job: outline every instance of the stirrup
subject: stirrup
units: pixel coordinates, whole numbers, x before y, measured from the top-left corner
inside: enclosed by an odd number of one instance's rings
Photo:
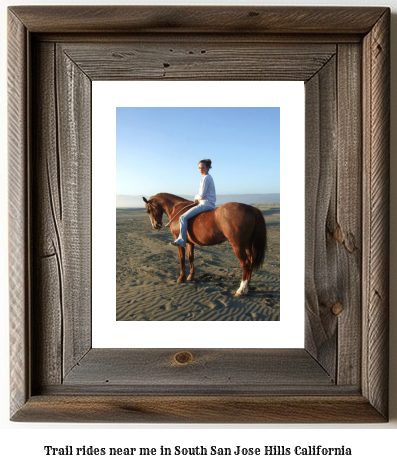
[[[175,240],[170,242],[171,245],[178,247],[186,248],[186,246],[184,245],[179,245],[177,242],[178,239]]]

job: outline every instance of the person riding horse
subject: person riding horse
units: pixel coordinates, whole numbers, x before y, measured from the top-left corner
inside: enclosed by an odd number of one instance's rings
[[[173,245],[186,248],[188,220],[193,217],[203,212],[215,209],[216,195],[214,182],[212,176],[208,173],[210,168],[212,168],[212,163],[210,159],[204,159],[199,162],[198,167],[200,173],[203,177],[200,183],[199,192],[195,197],[194,202],[197,205],[180,216],[179,220],[180,224],[180,232],[178,238],[170,243]]]
[[[210,246],[229,241],[242,268],[242,277],[240,286],[234,295],[241,296],[248,293],[252,273],[257,271],[263,266],[267,244],[267,232],[266,223],[262,213],[259,209],[249,205],[233,202],[226,203],[215,209],[216,194],[213,179],[207,172],[211,167],[211,161],[207,159],[199,162],[199,170],[203,177],[200,184],[200,191],[193,202],[181,197],[167,193],[159,193],[149,199],[142,197],[153,228],[158,231],[165,227],[169,227],[175,239],[173,245],[178,247],[180,266],[180,275],[177,282],[181,283],[194,280],[194,246]],[[185,247],[187,248],[190,272],[186,278],[185,265]],[[164,212],[170,220],[167,224],[163,225],[162,219]]]

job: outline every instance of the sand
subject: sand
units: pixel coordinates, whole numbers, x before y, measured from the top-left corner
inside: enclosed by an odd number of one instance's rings
[[[240,285],[241,275],[241,267],[229,242],[214,246],[206,247],[195,246],[195,281],[176,283],[179,274],[179,262],[178,249],[169,244],[173,238],[168,227],[157,232],[153,229],[144,208],[116,209],[117,244],[116,249],[117,264],[116,269],[116,311],[117,321],[280,321],[280,204],[255,204],[262,212],[266,221],[268,232],[268,247],[264,267],[252,276],[250,293],[245,296],[237,297],[233,296]],[[163,223],[169,222],[165,215]],[[185,268],[188,275],[188,261]]]

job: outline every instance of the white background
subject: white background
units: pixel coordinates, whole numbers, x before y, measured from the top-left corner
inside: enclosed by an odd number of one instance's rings
[[[304,82],[251,82],[248,90],[245,82],[228,81],[168,82],[105,82],[99,81],[92,84],[93,98],[93,186],[92,235],[93,255],[93,348],[173,348],[182,342],[190,348],[286,348],[302,348],[304,343]],[[169,106],[182,107],[280,107],[281,220],[281,321],[273,322],[206,322],[115,322],[116,291],[115,234],[116,134],[116,107],[131,107]],[[293,187],[293,198],[287,196]],[[148,216],[147,221],[149,232],[151,227]]]
[[[19,424],[8,422],[8,338],[7,235],[7,207],[6,202],[7,186],[6,135],[6,48],[6,6],[13,4],[62,4],[55,0],[48,2],[22,0],[14,3],[1,1],[0,19],[1,51],[0,125],[1,129],[0,177],[1,213],[0,307],[1,391],[0,403],[1,463],[4,469],[27,469],[56,470],[84,469],[92,465],[98,470],[105,470],[114,464],[119,471],[148,468],[201,470],[204,466],[214,470],[222,465],[260,471],[270,466],[292,465],[295,469],[316,470],[353,469],[358,466],[362,470],[372,470],[376,467],[395,470],[396,462],[395,446],[397,442],[397,312],[397,292],[396,288],[397,260],[396,246],[397,234],[397,167],[395,158],[397,151],[396,89],[397,85],[396,67],[397,55],[397,0],[362,0],[358,2],[339,0],[335,5],[375,5],[390,6],[392,10],[392,69],[391,192],[391,309],[390,422],[385,425],[272,426],[268,425],[246,426],[179,426],[119,425],[89,424],[85,425],[43,424]],[[43,450],[43,445],[62,446],[68,445],[81,446],[151,446],[155,447],[180,445],[193,447],[198,445],[223,447],[238,445],[248,446],[281,445],[288,446],[317,444],[325,446],[350,446],[353,451],[353,457],[247,457],[243,459],[224,457],[153,457],[149,458],[117,457],[45,457]],[[225,2],[219,1],[171,2],[175,4],[204,4],[265,5],[267,2]],[[302,5],[334,5],[324,0],[315,2],[305,1]],[[85,4],[109,4],[110,0],[92,2],[85,0]],[[293,2],[271,1],[273,5],[289,5]],[[68,1],[63,4],[81,4],[81,1]],[[171,4],[157,0],[155,4]],[[154,3],[142,0],[138,4]]]

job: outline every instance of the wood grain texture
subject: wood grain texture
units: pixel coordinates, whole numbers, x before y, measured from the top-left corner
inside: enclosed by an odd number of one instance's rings
[[[305,112],[306,116],[305,225],[305,347],[323,366],[332,377],[336,378],[337,338],[337,318],[332,312],[332,307],[338,300],[338,277],[337,240],[329,235],[336,226],[336,210],[335,205],[337,162],[337,134],[329,130],[335,130],[337,121],[336,112],[337,108],[336,93],[336,58],[334,57],[306,84],[306,103]]]
[[[337,106],[337,131],[338,135],[335,207],[336,212],[333,226],[329,228],[329,236],[336,240],[337,272],[337,296],[334,300],[332,310],[338,322],[337,335],[338,339],[337,380],[338,385],[359,384],[361,376],[362,348],[361,330],[362,314],[362,262],[363,252],[362,229],[362,201],[363,197],[362,182],[363,167],[362,154],[362,128],[361,91],[362,60],[361,47],[357,45],[339,45],[337,69],[338,73]]]
[[[60,218],[62,231],[64,254],[63,265],[64,287],[64,347],[63,358],[64,376],[91,347],[91,80],[57,47],[56,52],[56,63],[57,119],[59,156],[62,199],[65,203]]]
[[[214,6],[210,7],[192,6],[146,6],[142,7],[114,6],[83,6],[79,7],[61,6],[55,8],[47,7],[34,7],[18,6],[11,9],[32,32],[81,33],[128,33],[132,31],[139,33],[161,33],[165,32],[192,33],[227,33],[240,34],[244,32],[264,34],[278,33],[321,34],[365,33],[371,30],[372,26],[384,14],[384,8],[380,7],[369,8],[329,7],[304,7],[300,6],[274,7],[231,7]]]
[[[178,389],[187,394],[221,390],[226,394],[231,393],[236,394],[237,390],[258,394],[270,385],[276,394],[288,386],[326,387],[334,384],[333,380],[315,360],[303,349],[266,349],[266,361],[263,361],[263,349],[257,349],[220,349],[195,349],[189,350],[190,361],[182,364],[177,361],[178,349],[93,349],[84,357],[64,379],[63,385],[68,386],[71,391],[73,386],[78,390],[81,386],[88,385],[100,387],[106,393],[106,387],[111,388],[129,385],[134,391],[145,390],[148,394]]]
[[[93,394],[88,396],[81,395],[45,396],[32,397],[28,403],[18,411],[12,420],[19,421],[94,423],[117,423],[121,422],[132,423],[228,423],[232,424],[243,423],[322,423],[326,422],[339,423],[378,423],[386,420],[377,412],[365,398],[353,395],[337,397],[329,396],[317,397],[313,396],[257,397],[238,396],[234,397],[216,396],[198,396],[192,397],[175,395],[171,397],[165,396],[140,397],[132,395],[99,396]]]
[[[274,33],[258,34],[253,34],[250,30],[239,32],[237,40],[235,33],[231,32],[216,34],[209,32],[205,32],[197,34],[188,34],[191,47],[200,43],[210,43],[216,40],[217,41],[225,44],[229,42],[242,45],[251,43],[253,40],[257,43],[278,45],[283,44],[300,44],[333,45],[345,43],[352,44],[361,44],[363,34],[358,32],[337,34],[332,32],[326,35],[318,33],[308,34],[290,33],[286,32],[281,34]],[[186,43],[186,34],[180,34],[177,32],[149,33],[141,33],[131,30],[128,32],[120,32],[112,34],[104,32],[91,33],[77,32],[72,34],[55,32],[42,33],[38,32],[34,34],[35,40],[39,42],[54,42],[60,44],[85,44],[90,41],[94,44],[111,45],[142,43],[149,43],[154,46],[163,44],[166,42],[177,44],[181,44]]]
[[[364,256],[363,302],[364,306],[363,331],[364,354],[363,365],[363,392],[386,417],[388,409],[388,357],[389,335],[388,323],[389,309],[389,189],[389,155],[390,137],[388,125],[390,114],[390,60],[389,56],[390,40],[389,32],[390,12],[387,10],[364,40],[364,75],[363,79],[364,137],[364,208],[363,237],[366,242]]]
[[[361,56],[360,47],[356,45],[340,45],[336,55],[306,84],[306,278],[306,347],[312,354],[335,379],[338,384],[359,384],[361,372],[361,269],[362,251],[361,228],[362,201],[361,92]]]
[[[33,364],[34,390],[38,384],[61,384],[63,373],[62,367],[64,302],[63,285],[63,245],[62,234],[58,216],[61,212],[62,198],[60,190],[57,113],[55,84],[55,71],[54,64],[55,56],[54,45],[46,44],[41,47],[34,47],[35,60],[37,65],[33,91],[38,106],[34,106],[34,152],[33,179],[35,183],[32,193],[32,211],[35,215],[33,221],[34,247],[33,268],[34,280],[33,299],[32,346],[35,357]]]
[[[33,345],[38,359],[35,376],[37,384],[60,384],[64,376],[91,347],[90,321],[91,307],[91,135],[90,122],[91,84],[87,77],[52,43],[40,43],[35,46],[36,71],[34,94],[37,101],[35,120],[35,156],[34,175],[36,183],[32,210],[35,214],[34,229],[36,246],[34,262],[36,284],[35,295],[36,314]]]
[[[8,59],[8,124],[9,180],[9,272],[10,334],[10,360],[11,364],[10,377],[11,396],[10,401],[11,414],[15,413],[27,400],[30,394],[30,384],[29,365],[30,361],[29,340],[29,315],[30,311],[29,292],[30,286],[29,265],[30,261],[29,252],[29,202],[27,190],[29,182],[28,157],[27,153],[28,145],[28,128],[27,124],[28,104],[28,91],[26,59],[29,47],[26,28],[17,20],[13,14],[8,14],[8,38],[9,42]]]
[[[389,10],[382,8],[317,8],[95,7],[13,7],[9,13],[10,218],[11,328],[11,420],[26,421],[300,423],[325,422],[381,422],[387,419],[388,273],[388,122]],[[90,222],[91,136],[91,79],[104,80],[272,80],[276,78],[306,81],[307,130],[306,197],[306,348],[301,350],[196,350],[177,356],[178,350],[91,350]],[[363,43],[357,41],[358,35],[365,36]]]
[[[65,54],[92,80],[264,80],[294,80],[307,81],[322,67],[336,51],[335,45],[323,44],[262,44],[260,48],[257,41],[252,40],[243,44],[237,40],[230,39],[226,42],[223,38],[193,42],[176,42],[174,38],[166,35],[156,43],[146,40],[131,40],[126,44],[66,44],[63,48]]]

